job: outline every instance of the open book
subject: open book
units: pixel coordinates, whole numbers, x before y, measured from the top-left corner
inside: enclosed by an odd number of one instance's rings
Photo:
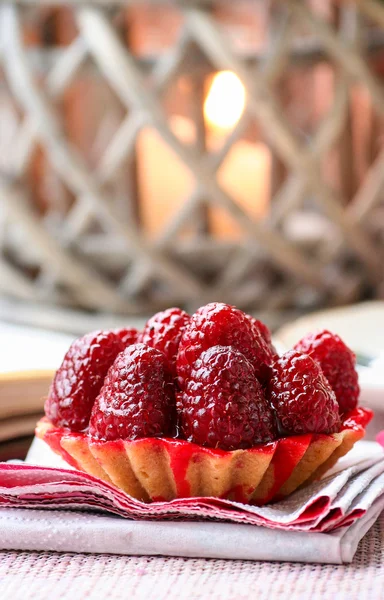
[[[8,439],[20,437],[33,432],[35,422],[42,414],[44,410],[44,400],[47,395],[54,371],[31,371],[8,373],[0,373],[0,443]]]
[[[44,411],[44,400],[47,395],[54,371],[31,371],[8,373],[0,373],[0,460],[7,460],[13,458],[23,458],[29,446],[37,420],[41,417]]]
[[[9,458],[20,458],[27,449],[34,432],[35,424],[44,412],[44,401],[48,393],[54,372],[59,365],[73,338],[71,336],[25,327],[14,326],[7,323],[0,323],[0,336],[1,340],[0,351],[0,461]]]

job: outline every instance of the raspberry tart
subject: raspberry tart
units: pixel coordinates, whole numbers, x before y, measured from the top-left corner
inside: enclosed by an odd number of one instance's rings
[[[221,303],[212,303],[198,309],[192,316],[175,307],[154,315],[140,332],[133,329],[93,332],[75,341],[69,349],[53,380],[45,406],[46,417],[37,424],[36,435],[43,440],[70,465],[118,487],[136,499],[147,502],[187,497],[219,497],[252,504],[263,504],[281,499],[303,485],[320,477],[364,435],[364,429],[373,414],[357,405],[359,392],[354,355],[338,337],[327,331],[308,336],[283,356],[278,357],[266,325],[234,307]]]

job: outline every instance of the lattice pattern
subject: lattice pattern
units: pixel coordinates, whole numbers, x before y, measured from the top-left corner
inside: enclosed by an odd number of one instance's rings
[[[384,5],[377,0],[331,4],[327,15],[321,14],[307,2],[290,1],[258,4],[269,20],[268,34],[257,54],[238,53],[215,12],[219,3],[176,2],[182,23],[176,43],[152,60],[137,60],[121,33],[121,16],[135,7],[121,2],[94,2],[69,8],[77,28],[70,42],[41,52],[26,42],[25,27],[49,8],[29,2],[2,3],[0,10],[0,61],[3,71],[3,86],[0,98],[1,153],[0,172],[0,283],[2,290],[20,298],[51,301],[105,311],[138,313],[174,304],[192,307],[217,298],[254,310],[344,302],[382,292],[384,240],[383,196],[384,154],[380,142],[384,113],[384,88],[380,75],[384,53]],[[153,237],[149,236],[139,218],[143,192],[137,179],[138,138],[145,127],[154,128],[194,181],[192,189]],[[220,182],[219,171],[234,146],[252,127],[270,151],[272,167],[270,204],[266,216],[256,219]],[[208,72],[227,69],[236,73],[246,88],[247,106],[241,119],[216,151],[208,150],[202,108],[203,91]],[[326,64],[332,78],[330,103],[307,131],[292,116],[296,107],[283,99],[298,69],[304,78],[320,65]],[[86,149],[76,145],[65,117],[65,107],[73,85],[87,75],[89,88],[85,88],[87,112],[102,104],[102,117],[95,128],[91,162]],[[195,143],[183,141],[173,127],[165,104],[175,85],[186,81],[193,107]],[[353,98],[358,90],[370,120],[369,138],[364,147],[364,166],[356,175],[350,164],[356,149],[350,133],[359,117]],[[241,229],[242,235],[219,240],[210,226],[210,216],[220,206]],[[44,179],[47,190],[42,207],[30,182]],[[328,177],[336,155],[339,179]],[[40,168],[39,177],[31,181],[31,170]],[[163,173],[172,184],[173,171]]]

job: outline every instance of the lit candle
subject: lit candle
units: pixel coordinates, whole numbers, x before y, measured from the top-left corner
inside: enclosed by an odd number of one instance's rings
[[[262,143],[253,143],[240,139],[232,147],[218,172],[218,180],[223,189],[236,200],[239,205],[255,219],[259,219],[268,211],[268,202],[270,191],[269,186],[271,163],[270,153],[266,145]],[[209,133],[208,146],[211,151],[217,151],[221,146],[226,136],[236,125],[243,113],[246,102],[246,96],[245,89],[238,77],[233,72],[223,71],[216,74],[213,79],[204,106],[204,113]],[[228,212],[223,209],[215,207],[212,212],[211,225],[212,231],[216,237],[233,238],[239,238],[243,232]]]
[[[195,184],[193,176],[189,170],[155,130],[147,127],[139,135],[137,145],[139,160],[139,186],[142,191],[141,208],[141,216],[144,229],[147,235],[153,238],[162,230],[194,188]],[[261,218],[268,210],[271,159],[268,147],[262,143],[251,143],[245,140],[240,140],[233,145],[220,168],[217,175],[219,184],[235,199],[237,203],[255,219]],[[215,74],[204,105],[204,111],[208,132],[207,144],[209,151],[217,151],[221,146],[228,132],[236,125],[243,112],[246,100],[244,87],[234,73],[226,71]],[[210,228],[215,237],[238,238],[241,234],[241,230],[227,211],[216,206],[209,211]],[[194,124],[187,117],[173,116],[170,120],[171,128],[183,143],[193,145],[196,135]]]
[[[253,144],[240,139],[231,149],[218,174],[218,181],[225,191],[232,196],[241,207],[253,218],[257,220],[264,216],[268,211],[270,190],[269,189],[269,175],[271,167],[271,157],[268,148],[262,143]],[[215,207],[212,215],[211,224],[212,233],[217,237],[235,239],[240,238],[244,232],[228,212],[223,209]]]
[[[159,234],[177,211],[182,203],[194,189],[194,178],[189,170],[170,147],[166,144],[156,130],[152,128],[146,128],[141,131],[137,141],[139,189],[141,190],[140,211],[144,231],[148,237],[153,238]],[[193,143],[195,136],[194,124],[189,120],[183,117],[174,116],[170,120],[170,124],[173,131],[183,143]]]

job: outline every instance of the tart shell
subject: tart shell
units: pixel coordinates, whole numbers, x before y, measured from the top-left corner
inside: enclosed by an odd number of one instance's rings
[[[71,466],[92,475],[121,489],[131,496],[143,502],[164,501],[187,497],[218,497],[245,503],[261,505],[278,500],[288,495],[304,484],[318,479],[323,475],[364,436],[365,427],[372,417],[371,411],[359,407],[347,416],[339,433],[331,434],[308,434],[283,438],[245,450],[226,451],[202,447],[184,440],[165,438],[148,438],[133,440],[121,440],[105,442],[93,440],[85,433],[76,434],[62,428],[57,428],[45,418],[39,421],[36,428],[36,436],[44,441]]]

